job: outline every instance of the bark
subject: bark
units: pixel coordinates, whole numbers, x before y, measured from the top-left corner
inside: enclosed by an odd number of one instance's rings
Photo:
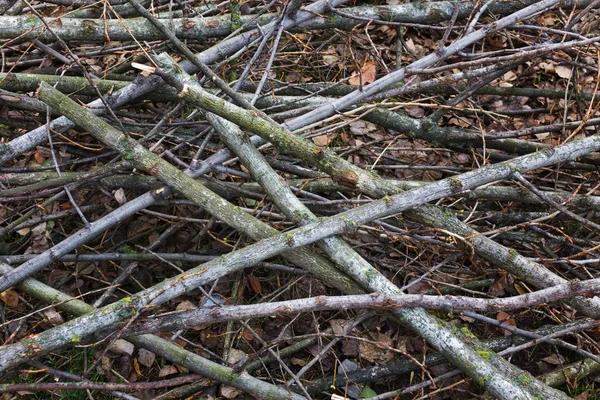
[[[434,25],[452,18],[456,3],[449,1],[414,3],[397,5],[352,7],[339,9],[345,15],[355,15],[359,20],[337,15],[313,18],[293,28],[293,31],[300,32],[307,30],[336,29],[350,30],[355,28],[358,23],[371,20],[400,23],[410,23]],[[114,19],[72,18],[48,18],[48,22],[60,38],[66,41],[80,40],[83,36],[87,40],[104,41],[108,38],[113,41],[152,41],[167,38],[164,34],[151,23],[145,20],[132,18],[121,20]],[[210,38],[219,38],[228,36],[233,31],[230,16],[215,16],[200,18],[173,18],[168,22],[177,38],[203,42]],[[0,19],[0,39],[39,40],[45,42],[53,42],[55,38],[38,18],[22,16],[6,16]],[[534,2],[530,0],[522,2],[501,2],[493,4],[488,8],[486,14],[505,15],[513,13]],[[278,14],[265,14],[256,18],[252,15],[241,16],[241,22],[248,29],[256,29],[256,25],[266,25],[278,18]],[[459,4],[458,20],[469,18],[477,2],[463,2]],[[563,2],[563,8],[570,8],[575,4],[577,8],[583,8],[592,2],[591,1]],[[300,10],[299,19],[307,19],[306,13]]]
[[[281,388],[259,380],[245,373],[238,373],[229,368],[208,360],[178,346],[172,342],[153,335],[148,334],[135,337],[126,338],[137,346],[145,348],[176,364],[184,366],[192,371],[199,373],[218,382],[238,388],[261,398],[276,400],[294,398],[304,399],[304,397]],[[56,304],[58,308],[76,316],[86,315],[95,311],[94,307],[76,298],[71,297],[32,278],[28,278],[18,285],[19,289],[43,301],[47,304]],[[10,267],[0,263],[0,274],[4,275],[14,270]],[[22,355],[28,358],[36,355],[35,344]],[[73,344],[78,342],[83,338],[78,336],[72,336]],[[92,325],[95,325],[92,318]]]
[[[566,157],[555,158],[557,149],[566,149],[566,147],[546,148],[537,152],[501,163],[484,167],[477,170],[422,186],[408,191],[422,197],[418,207],[414,207],[406,213],[411,219],[455,233],[472,244],[479,255],[491,262],[516,275],[521,279],[539,288],[549,287],[566,282],[563,278],[551,272],[541,265],[527,260],[515,251],[507,248],[479,234],[476,230],[461,222],[451,213],[425,203],[443,196],[456,195],[490,182],[511,177],[514,171],[522,172],[570,160],[595,152],[600,142],[598,136],[592,136],[581,140],[589,141],[589,148],[581,142],[571,144]],[[311,165],[328,173],[338,182],[376,198],[385,197],[379,201],[392,207],[391,199],[402,195],[389,196],[400,191],[398,187],[344,160],[329,150],[320,148],[300,136],[293,135],[283,127],[254,117],[251,113],[206,92],[184,72],[178,69],[166,54],[154,58],[158,64],[169,69],[162,72],[166,80],[180,90],[182,98],[191,103],[227,119],[273,143],[281,152],[292,155],[305,161]],[[571,303],[589,316],[600,316],[600,299],[575,298]],[[472,176],[476,181],[485,176],[485,182],[473,185],[468,182]],[[309,120],[301,120],[293,128],[299,128],[306,125]],[[378,219],[386,215],[382,209],[382,214],[374,215],[371,219]],[[445,186],[445,194],[438,193],[439,185]],[[571,155],[570,151],[576,151],[577,155]],[[389,215],[394,213],[389,207]],[[466,180],[460,177],[470,177]],[[542,164],[537,163],[544,160]]]
[[[228,256],[224,263],[231,265],[254,262],[256,255],[255,249],[261,248],[259,258],[266,258],[288,247],[294,247],[306,244],[349,228],[355,227],[371,219],[393,214],[403,210],[415,204],[419,204],[455,192],[473,187],[510,176],[514,169],[525,171],[558,162],[595,150],[600,146],[596,137],[589,137],[557,147],[551,152],[541,152],[537,154],[521,157],[510,162],[486,167],[480,170],[430,184],[402,194],[394,195],[325,220],[307,225],[285,234],[281,234],[271,239],[264,240],[256,245],[249,246]],[[89,123],[92,117],[88,115],[79,117],[77,122],[89,129],[93,129],[94,125]],[[502,383],[492,380],[489,386],[492,390],[501,392]],[[165,297],[173,295],[175,285],[163,292],[156,301]],[[187,280],[192,287],[197,284],[197,277],[193,276]],[[40,95],[53,91],[49,88],[41,87]],[[177,290],[185,290],[182,286]],[[134,147],[128,151],[135,151]]]
[[[199,54],[197,58],[207,65],[217,60],[234,54],[245,46],[257,40],[260,31],[252,30],[222,41]],[[7,144],[0,145],[0,164],[5,162],[31,149],[47,140],[45,128],[39,128],[18,137]],[[152,76],[146,79],[140,79],[119,90],[106,99],[110,107],[117,107],[127,103],[155,89],[163,83],[159,77]],[[310,19],[316,14],[323,13],[328,4],[335,5],[344,4],[345,0],[335,0],[329,1],[321,0],[306,8],[306,12],[294,20],[288,20],[283,24],[286,29]],[[50,128],[57,131],[61,131],[73,127],[73,123],[65,117],[61,117],[51,123]],[[104,103],[100,100],[96,100],[88,104],[89,108],[96,114],[101,114],[105,112]],[[180,67],[189,72],[196,71],[192,63],[184,61]],[[261,29],[266,32],[275,28],[275,23],[271,23]]]

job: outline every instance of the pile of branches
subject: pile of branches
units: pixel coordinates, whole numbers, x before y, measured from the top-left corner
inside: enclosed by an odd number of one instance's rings
[[[0,353],[3,398],[34,395],[44,399],[86,389],[86,398],[295,398],[470,398],[481,395],[503,399],[569,399],[594,386],[592,374],[599,369],[597,319],[600,315],[598,167],[600,0],[449,1],[351,5],[342,0],[201,3],[194,1],[1,0],[0,137],[0,292],[3,342]]]

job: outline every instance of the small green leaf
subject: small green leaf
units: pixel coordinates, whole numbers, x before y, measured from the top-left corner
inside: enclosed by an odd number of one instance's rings
[[[367,398],[377,396],[377,393],[367,385],[366,385],[361,392],[359,397],[362,398]]]

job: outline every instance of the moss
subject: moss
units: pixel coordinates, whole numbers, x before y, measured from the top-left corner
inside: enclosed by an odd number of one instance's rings
[[[515,249],[511,248],[509,248],[508,251],[508,260],[511,260],[517,257],[519,254]]]
[[[515,165],[513,164],[509,164],[509,168],[513,171],[515,172],[519,172],[520,174],[521,170],[521,169]]]
[[[385,200],[387,206],[390,207],[393,205],[393,201],[390,196],[387,195],[382,198]]]
[[[488,351],[481,350],[477,350],[477,353],[483,358],[487,360],[490,360],[491,356],[490,352]]]
[[[289,247],[293,247],[295,242],[293,235],[291,233],[287,233],[286,236],[286,242]]]
[[[241,6],[239,2],[240,1],[230,1],[228,8],[228,10],[231,14],[231,30],[234,31],[240,28],[241,26]]]
[[[483,376],[479,377],[478,381],[481,386],[485,386],[485,385],[489,380],[489,376]]]
[[[466,338],[472,339],[476,339],[476,336],[471,332],[470,331],[467,327],[461,327],[461,331]]]
[[[345,226],[345,230],[349,231],[353,231],[357,229],[357,223],[351,220],[349,220],[345,217],[344,216],[343,221]]]
[[[522,386],[526,386],[530,384],[531,382],[531,377],[524,373],[523,373],[519,375],[519,382],[520,382]]]
[[[309,220],[310,215],[306,212],[303,212],[298,210],[294,210],[293,212],[293,216],[294,222],[301,222],[307,220]]]
[[[453,191],[460,191],[464,186],[462,182],[459,178],[453,177],[450,180],[450,184],[452,192]]]
[[[100,25],[94,21],[88,20],[84,20],[82,23],[82,37],[91,36],[96,32]]]

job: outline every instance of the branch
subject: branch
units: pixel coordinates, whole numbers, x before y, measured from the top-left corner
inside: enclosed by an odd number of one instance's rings
[[[135,334],[191,328],[195,326],[256,318],[290,315],[302,312],[310,312],[330,310],[366,309],[387,310],[398,308],[417,307],[455,313],[462,311],[473,311],[493,313],[533,307],[540,304],[553,302],[580,295],[595,295],[600,293],[600,278],[581,282],[577,280],[550,288],[509,298],[487,299],[448,295],[442,296],[402,294],[398,295],[375,293],[364,295],[338,296],[320,296],[296,300],[249,305],[229,306],[210,308],[202,308],[192,311],[186,311],[161,317],[156,317],[134,324],[129,332]]]

